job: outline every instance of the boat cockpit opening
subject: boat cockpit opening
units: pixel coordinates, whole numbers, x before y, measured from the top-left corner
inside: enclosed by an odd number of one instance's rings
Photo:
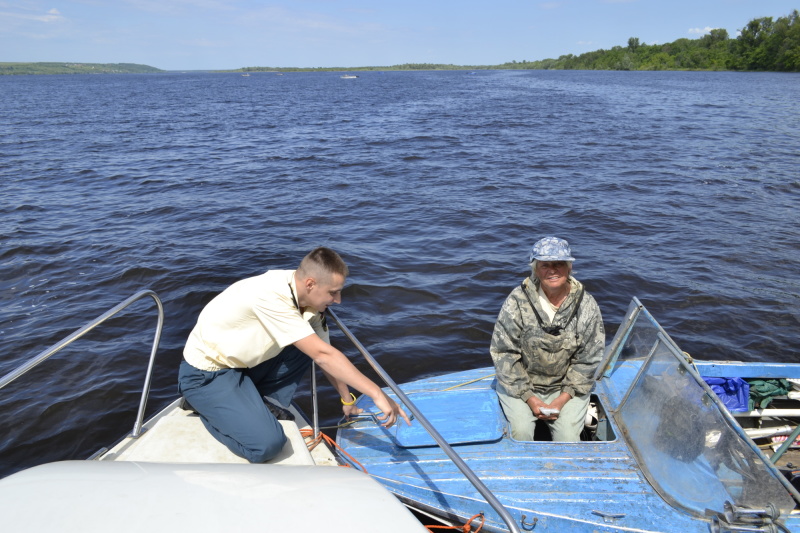
[[[581,442],[611,441],[616,439],[613,427],[601,400],[596,394],[592,394],[590,398],[590,402],[583,430],[581,433]],[[534,442],[547,442],[552,441],[552,437],[549,428],[546,424],[540,423],[535,427],[534,438]]]

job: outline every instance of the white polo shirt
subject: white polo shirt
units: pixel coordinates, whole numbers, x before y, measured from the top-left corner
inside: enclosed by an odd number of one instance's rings
[[[201,312],[184,348],[184,358],[191,365],[201,370],[216,371],[225,368],[251,368],[278,355],[283,348],[314,333],[320,336],[325,342],[329,342],[329,335],[321,314],[312,309],[301,313],[297,306],[294,270],[271,270],[261,275],[236,282],[213,299]]]

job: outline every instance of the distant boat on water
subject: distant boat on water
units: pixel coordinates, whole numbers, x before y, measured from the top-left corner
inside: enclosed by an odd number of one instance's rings
[[[340,77],[343,79],[355,79],[359,77],[356,75],[351,75],[347,74]]]
[[[249,73],[245,73],[241,75],[244,77],[249,77],[250,75]]]

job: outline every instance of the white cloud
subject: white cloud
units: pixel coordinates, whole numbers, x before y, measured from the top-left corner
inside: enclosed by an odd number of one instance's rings
[[[708,27],[708,26],[704,28],[690,28],[688,31],[689,34],[702,35],[704,35],[709,33],[711,33],[709,32],[715,28]]]
[[[27,12],[14,12],[4,11],[0,12],[0,18],[6,18],[22,20],[26,20],[47,23],[57,22],[65,19],[57,9],[53,8],[48,11],[44,12],[28,9]],[[4,8],[7,4],[3,4]]]

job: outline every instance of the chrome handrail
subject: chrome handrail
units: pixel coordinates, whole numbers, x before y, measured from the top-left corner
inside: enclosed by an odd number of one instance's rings
[[[163,305],[156,293],[150,290],[144,290],[135,294],[100,316],[85,325],[55,344],[41,352],[36,356],[13,371],[0,378],[0,390],[43,362],[62,349],[74,342],[99,325],[126,308],[133,303],[147,296],[152,297],[158,308],[158,321],[141,399],[138,413],[131,436],[136,439],[140,434],[143,421],[145,407],[148,399],[154,362],[163,326],[164,318]]]
[[[511,533],[521,533],[510,514],[494,495],[452,448],[397,385],[374,358],[342,322],[333,310],[328,307],[327,311],[342,331],[349,339],[388,386],[398,397],[405,406],[429,433],[439,446],[470,482],[486,500],[489,505],[497,512],[506,524]]]

